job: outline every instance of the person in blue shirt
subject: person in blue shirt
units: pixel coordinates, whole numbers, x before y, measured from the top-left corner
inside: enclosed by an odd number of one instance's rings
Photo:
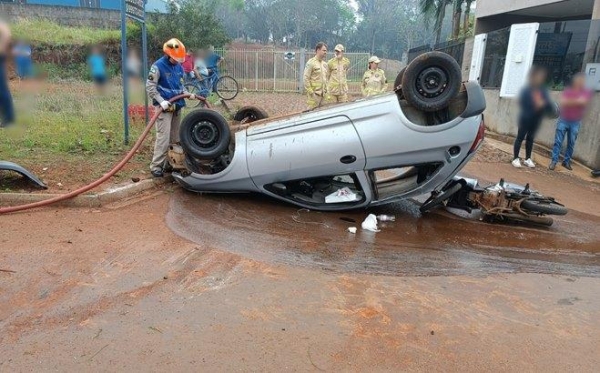
[[[27,44],[24,40],[17,40],[13,48],[13,52],[14,60],[16,68],[16,72],[20,79],[26,79],[32,77],[33,73],[32,52],[31,46]]]
[[[102,88],[107,81],[106,65],[104,56],[102,55],[101,50],[99,46],[94,46],[88,59],[88,63],[93,81],[97,84],[96,85]]]
[[[215,74],[219,75],[219,64],[225,59],[214,52],[214,46],[210,46],[207,55],[205,59],[205,63],[208,69],[209,75]],[[213,85],[213,91],[217,91],[216,90],[217,79],[215,79]]]
[[[169,101],[179,95],[188,94],[191,100],[197,98],[185,90],[184,83],[185,74],[181,63],[185,61],[186,51],[182,42],[175,38],[164,43],[163,48],[164,56],[157,60],[151,67],[146,84],[146,90],[154,106],[162,108],[162,110],[155,124],[156,132],[156,138],[153,156],[150,168],[153,177],[164,177],[164,171],[168,169],[167,156],[170,144],[179,142],[179,132],[181,117],[181,109],[186,106],[183,97],[173,102]]]

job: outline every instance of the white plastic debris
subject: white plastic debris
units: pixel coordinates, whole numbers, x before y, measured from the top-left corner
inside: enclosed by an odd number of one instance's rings
[[[395,217],[394,215],[390,215],[380,214],[382,215],[378,215],[377,218],[380,222],[393,221],[395,221]]]
[[[325,197],[325,203],[334,203],[351,202],[359,200],[359,196],[347,187],[339,189],[335,192]]]
[[[348,227],[348,229],[347,229],[350,233],[355,234],[356,234],[357,230],[357,228],[355,227]]]
[[[380,231],[377,227],[377,219],[375,215],[373,214],[369,214],[366,219],[362,222],[362,226],[361,224],[362,229],[374,232],[378,232]]]

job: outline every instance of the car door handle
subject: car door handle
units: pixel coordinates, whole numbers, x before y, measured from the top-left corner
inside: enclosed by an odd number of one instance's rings
[[[340,158],[340,162],[345,164],[349,164],[354,162],[357,160],[356,156],[351,155],[347,155]]]

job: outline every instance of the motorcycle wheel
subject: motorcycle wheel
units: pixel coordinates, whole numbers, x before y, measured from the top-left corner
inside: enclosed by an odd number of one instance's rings
[[[553,201],[543,200],[530,199],[528,200],[524,200],[521,204],[521,208],[532,212],[537,213],[552,215],[565,215],[568,213],[568,209],[561,205]]]

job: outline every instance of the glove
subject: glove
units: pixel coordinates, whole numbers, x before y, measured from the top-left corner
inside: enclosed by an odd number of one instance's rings
[[[191,94],[188,98],[189,100],[193,100],[197,99],[196,95],[195,94]]]
[[[160,105],[164,112],[165,111],[166,111],[170,108],[171,104],[171,103],[165,100],[160,103]]]

